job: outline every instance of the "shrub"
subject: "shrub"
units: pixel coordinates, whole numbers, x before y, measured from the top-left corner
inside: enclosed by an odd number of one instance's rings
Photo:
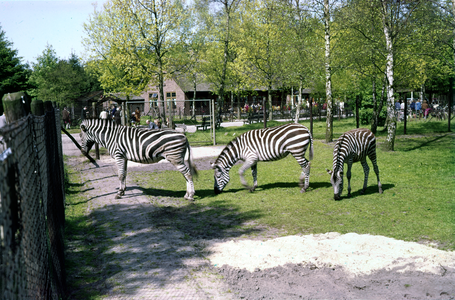
[[[372,121],[373,113],[373,108],[361,108],[359,112],[360,120],[360,121],[362,125],[371,125]],[[378,122],[378,126],[384,126],[386,118],[387,118],[387,112],[386,107],[383,107],[379,115]]]

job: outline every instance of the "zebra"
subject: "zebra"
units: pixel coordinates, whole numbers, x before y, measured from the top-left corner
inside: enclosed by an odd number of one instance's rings
[[[344,163],[347,163],[348,167],[347,175],[348,183],[348,197],[351,197],[351,188],[350,184],[352,163],[360,161],[364,170],[364,183],[363,190],[359,193],[364,194],[366,190],[369,172],[369,167],[366,158],[368,156],[372,163],[377,177],[379,193],[382,193],[382,186],[379,177],[379,170],[376,159],[376,139],[373,133],[367,129],[359,128],[361,129],[354,129],[345,133],[340,136],[335,145],[333,155],[333,171],[326,169],[331,178],[330,180],[334,190],[334,200],[340,200],[343,189],[343,173]]]
[[[244,187],[252,192],[257,188],[257,161],[275,161],[284,158],[290,153],[297,161],[302,169],[300,180],[301,193],[305,192],[309,185],[310,167],[310,163],[304,156],[308,146],[310,146],[309,159],[312,160],[313,156],[313,142],[311,134],[305,126],[295,123],[290,123],[283,125],[262,129],[251,130],[242,134],[230,142],[222,151],[211,167],[215,170],[214,179],[215,177],[214,190],[215,194],[220,194],[229,181],[229,170],[238,160],[245,161],[239,170],[240,179]],[[244,178],[244,172],[251,167],[254,182],[252,187],[249,186]]]
[[[174,131],[164,130],[151,130],[144,128],[138,128],[119,125],[110,120],[92,119],[86,119],[80,124],[81,132],[80,134],[82,143],[81,150],[84,155],[88,153],[95,142],[106,148],[114,159],[117,165],[120,184],[118,192],[115,198],[118,199],[125,194],[126,187],[127,165],[127,160],[147,164],[155,163],[165,158],[174,165],[183,175],[186,181],[187,187],[184,198],[193,202],[195,193],[193,181],[193,176],[197,176],[197,171],[192,160],[191,148],[185,135]],[[188,166],[185,165],[184,158],[188,150]]]

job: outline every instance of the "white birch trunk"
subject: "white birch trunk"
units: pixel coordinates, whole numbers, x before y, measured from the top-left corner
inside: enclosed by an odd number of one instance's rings
[[[331,73],[330,48],[330,21],[329,0],[324,0],[324,8],[325,30],[325,62],[326,84],[326,94],[327,108],[326,131],[326,142],[332,142],[333,138],[333,121],[332,108],[333,104],[332,93]]]
[[[388,83],[387,86],[387,116],[388,122],[387,129],[386,148],[391,151],[395,150],[394,149],[394,143],[396,132],[396,116],[394,112],[394,102],[395,104],[394,95],[394,86],[393,88],[394,80],[394,64],[393,47],[393,43],[390,34],[391,34],[390,29],[385,20],[386,16],[383,16],[383,22],[384,32],[386,43],[387,54],[386,67],[386,74]]]

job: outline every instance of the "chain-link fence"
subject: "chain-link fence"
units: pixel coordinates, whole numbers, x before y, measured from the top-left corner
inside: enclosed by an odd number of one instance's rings
[[[60,113],[57,109],[42,116],[30,115],[0,129],[0,153],[0,211],[0,233],[1,237],[0,252],[0,299],[55,299],[64,298],[66,281],[64,262],[64,243],[63,239],[64,221],[64,197],[62,148],[60,130]]]

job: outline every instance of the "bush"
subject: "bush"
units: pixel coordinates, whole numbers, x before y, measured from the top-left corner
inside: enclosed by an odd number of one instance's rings
[[[371,125],[372,123],[373,112],[373,108],[362,108],[359,113],[360,115],[360,121],[362,125]],[[387,118],[387,112],[386,107],[383,107],[379,115],[378,122],[378,126],[384,126],[386,118]]]

